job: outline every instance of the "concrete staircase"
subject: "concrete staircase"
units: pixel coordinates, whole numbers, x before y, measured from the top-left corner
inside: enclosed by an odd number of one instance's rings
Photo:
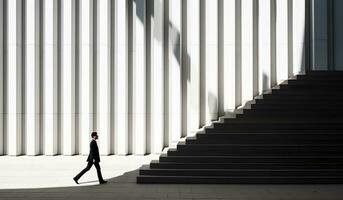
[[[162,154],[159,159],[140,169],[140,173],[137,179],[137,183],[266,183],[343,183],[343,76],[343,72],[311,72],[306,75],[300,75],[281,84],[267,93],[257,97],[244,108],[237,110],[234,118],[221,118],[210,126],[199,132],[193,137],[189,137],[183,142],[178,143],[177,148],[168,150],[167,154]]]

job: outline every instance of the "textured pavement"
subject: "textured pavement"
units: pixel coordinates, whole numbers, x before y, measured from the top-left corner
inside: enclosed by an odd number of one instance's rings
[[[85,176],[80,179],[80,185],[76,185],[71,178],[83,168],[86,164],[85,160],[87,156],[57,156],[53,157],[45,156],[34,156],[36,157],[24,156],[15,157],[3,156],[0,157],[0,200],[7,199],[23,199],[27,200],[54,199],[68,200],[75,199],[85,200],[92,199],[173,199],[221,199],[244,200],[294,200],[298,199],[307,200],[336,200],[343,199],[343,185],[232,185],[208,185],[156,184],[140,185],[135,182],[139,167],[143,164],[149,163],[151,159],[156,159],[159,155],[150,155],[148,156],[107,156],[102,157],[101,165],[104,177],[110,183],[103,185],[98,185],[95,168],[93,167]]]

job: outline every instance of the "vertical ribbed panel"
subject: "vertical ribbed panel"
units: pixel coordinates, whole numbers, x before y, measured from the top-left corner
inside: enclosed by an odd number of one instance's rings
[[[111,114],[110,109],[111,90],[110,89],[111,78],[110,61],[110,14],[111,8],[109,0],[97,0],[98,5],[97,12],[97,38],[98,42],[97,47],[98,54],[97,61],[97,79],[97,86],[96,91],[97,101],[97,112],[96,116],[97,120],[97,130],[99,134],[99,142],[100,152],[102,155],[106,155],[110,154],[110,144],[112,136],[110,121]]]
[[[234,70],[235,76],[235,93],[234,95],[236,107],[240,106],[242,102],[242,0],[235,0],[235,18],[236,22],[234,32],[235,30],[235,50],[236,54],[235,63],[235,72]]]
[[[43,38],[44,36],[43,45],[43,117],[42,115],[43,125],[44,149],[44,155],[53,155],[57,154],[58,150],[58,130],[59,132],[58,123],[58,82],[59,73],[58,66],[58,53],[56,52],[58,49],[58,29],[57,31],[58,23],[57,17],[58,15],[58,4],[57,0],[45,0],[43,3],[44,6],[43,9],[44,14],[43,19]]]
[[[236,106],[236,79],[240,80],[240,77],[236,77],[236,73],[238,65],[238,54],[236,46],[236,28],[238,28],[238,20],[236,16],[239,12],[236,8],[237,0],[222,0],[222,4],[218,8],[222,10],[222,43],[222,72],[218,74],[222,79],[221,83],[223,88],[221,92],[223,97],[222,101],[223,103],[223,108],[224,112],[229,112],[234,110]]]
[[[292,6],[293,14],[293,49],[292,47],[293,53],[293,75],[301,73],[302,74],[306,73],[305,72],[305,40],[306,36],[305,29],[305,23],[306,11],[305,13],[306,5],[306,0],[293,0],[293,8]]]
[[[0,0],[0,155],[3,155],[4,153],[4,53],[4,31],[5,33],[4,25],[4,0]]]
[[[74,35],[76,34],[74,29],[75,25],[75,11],[76,13],[75,4],[76,0],[63,0],[61,8],[61,63],[61,81],[60,85],[61,87],[61,130],[60,132],[62,136],[62,153],[65,155],[73,155],[75,152],[75,135],[76,131],[75,126],[75,101],[76,95],[75,91],[76,81],[76,64],[75,39]]]
[[[288,44],[288,0],[277,0],[276,3],[276,59],[277,83],[280,83],[288,78],[289,61]]]
[[[259,41],[258,36],[259,26],[258,28],[259,23],[258,18],[259,14],[258,9],[258,1],[253,1],[253,76],[252,80],[253,78],[252,84],[253,82],[253,97],[259,94],[259,74],[260,68],[259,70],[258,55],[258,51]]]
[[[185,125],[185,131],[187,136],[194,135],[199,128],[200,116],[200,2],[197,0],[186,0],[185,16],[186,17],[182,20],[186,22],[185,31],[186,38],[183,42],[186,46],[185,52],[183,56],[184,64],[183,69],[183,78],[185,83],[183,87],[185,97],[183,99],[186,106],[184,112],[185,114],[182,120]]]
[[[204,0],[201,5],[202,7],[200,15],[203,15],[202,21],[203,31],[201,32],[203,35],[203,42],[204,42],[201,55],[204,59],[201,65],[201,94],[202,120],[201,118],[202,124],[210,124],[212,120],[217,119],[218,115],[218,0],[208,1]]]
[[[293,76],[293,67],[294,69],[293,62],[293,0],[288,0],[287,5],[287,23],[288,41],[288,78],[294,77]]]
[[[6,3],[7,14],[6,19],[7,19],[6,24],[6,55],[7,55],[6,59],[5,80],[6,80],[5,87],[6,98],[5,102],[6,108],[6,122],[5,126],[7,143],[7,155],[20,155],[22,152],[22,115],[23,89],[22,85],[23,77],[23,51],[22,47],[23,37],[23,18],[22,13],[23,5],[21,0],[7,0]]]
[[[132,97],[132,112],[131,116],[132,126],[132,150],[133,154],[140,155],[144,155],[146,152],[146,59],[145,55],[146,50],[145,48],[146,44],[145,37],[145,20],[146,0],[133,0],[132,9],[132,27],[133,25],[132,33],[133,37],[132,42],[132,73],[131,77],[132,85],[132,89],[131,93]]]
[[[164,45],[168,45],[164,48],[166,49],[168,55],[165,61],[166,73],[167,94],[164,98],[168,98],[166,106],[166,127],[165,131],[168,136],[168,143],[169,145],[176,142],[180,138],[182,133],[181,124],[182,107],[181,100],[182,96],[181,83],[181,69],[182,71],[181,64],[182,61],[181,56],[181,0],[170,0],[165,2],[167,4],[166,9],[168,9],[166,16],[166,21],[165,21],[168,33],[168,43]]]
[[[143,0],[0,0],[0,154],[19,155],[88,154],[91,131],[98,131],[100,153],[104,155],[113,154],[125,155],[131,153],[138,155],[149,153],[160,153],[164,146],[177,142],[180,137],[194,135],[200,126],[210,123],[221,115],[231,112],[238,106],[289,77],[305,71],[305,0]],[[327,36],[325,20],[319,20],[312,29],[313,64],[315,69],[327,69]],[[326,6],[325,2],[314,1],[314,15]]]
[[[128,37],[129,33],[128,32],[129,21],[128,16],[129,13],[128,0],[116,0],[115,3],[115,14],[114,35],[115,39],[114,41],[115,45],[114,58],[114,88],[112,88],[114,100],[114,137],[115,153],[120,155],[124,155],[128,154],[128,65],[128,57],[129,49],[128,42],[129,38]]]
[[[275,86],[277,83],[277,74],[276,67],[277,63],[276,58],[277,57],[276,53],[277,49],[276,38],[276,16],[277,12],[276,5],[277,0],[271,0],[271,70],[270,75],[271,83],[271,87]]]
[[[92,7],[91,0],[81,0],[79,6],[80,4],[80,31],[79,35],[80,41],[79,61],[80,65],[79,72],[79,88],[80,96],[78,104],[80,113],[79,114],[79,132],[80,154],[84,155],[89,153],[89,146],[90,136],[93,126],[93,118],[92,114],[93,110],[93,69],[92,60],[93,44],[91,38],[91,11]]]
[[[241,1],[242,5],[241,10],[242,22],[241,20],[242,28],[241,26],[242,32],[242,62],[242,103],[243,103],[253,98],[253,69],[254,65],[253,50],[253,39],[254,35],[253,24],[253,0],[243,0]]]
[[[156,0],[152,1],[147,1],[147,7],[149,6],[146,19],[150,26],[149,35],[147,35],[147,47],[150,46],[150,51],[147,50],[147,119],[147,147],[148,153],[160,153],[163,148],[163,143],[164,139],[163,134],[164,123],[163,119],[164,115],[164,101],[163,90],[164,86],[163,79],[164,72],[163,47],[163,39],[164,5],[163,0]]]
[[[41,9],[41,2],[36,0],[27,0],[25,4],[26,8],[25,25],[26,29],[25,42],[25,107],[25,127],[26,155],[35,155],[39,154],[40,126],[40,93],[41,61],[41,56],[40,39],[42,36],[40,27]]]
[[[259,75],[259,93],[261,93],[266,90],[270,89],[271,85],[271,57],[272,52],[271,51],[271,0],[259,0],[258,11],[259,15],[258,20],[258,24],[259,28],[258,37],[259,44],[258,51],[259,57],[258,55]]]

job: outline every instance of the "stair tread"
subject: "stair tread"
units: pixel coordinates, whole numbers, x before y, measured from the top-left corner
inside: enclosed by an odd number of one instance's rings
[[[245,172],[254,171],[262,171],[260,172],[269,171],[277,172],[280,171],[292,171],[296,172],[309,171],[313,172],[318,171],[324,171],[322,172],[329,171],[338,171],[343,172],[343,169],[195,169],[197,168],[191,169],[177,169],[179,168],[171,169],[167,169],[161,168],[157,169],[153,168],[142,168],[139,170],[143,170],[162,171],[190,171],[188,172],[197,171],[219,171],[247,171]]]
[[[149,164],[164,165],[229,165],[227,164],[234,165],[285,165],[285,163],[279,162],[281,163],[261,162],[253,162],[255,163],[248,162],[230,163],[216,162],[212,162],[208,163],[204,162],[194,162],[190,163],[184,162],[168,162],[162,161],[164,162],[159,162],[157,159],[154,163],[153,161]],[[287,163],[287,165],[295,165],[299,164],[314,165],[335,165],[338,163],[336,162],[311,162],[309,163]],[[340,164],[343,164],[343,162],[342,160]]]
[[[330,146],[334,147],[339,146],[343,146],[343,144],[342,143],[338,144],[303,144],[268,144],[270,143],[262,144],[257,144],[253,143],[249,144],[244,143],[240,144],[205,144],[193,144],[179,143],[178,146],[248,146],[246,147],[255,146],[259,147],[270,146],[291,146],[295,147],[302,146],[326,146],[324,147]]]
[[[196,136],[212,136],[221,135],[283,135],[302,136],[309,136],[314,135],[319,136],[319,135],[324,137],[326,136],[330,136],[334,135],[339,136],[343,136],[343,130],[342,133],[332,132],[323,132],[303,133],[285,132],[277,132],[273,133],[269,132],[260,132],[244,133],[246,132],[240,133],[242,132],[234,133],[230,133],[232,132],[226,133],[213,133],[215,132],[207,133],[198,133],[194,136],[188,137],[187,138],[187,139],[191,139],[196,138]]]
[[[238,156],[234,155],[235,156],[229,155],[222,156],[220,155],[210,156],[206,155],[200,156],[191,156],[187,155],[173,156],[165,155],[164,154],[159,157],[167,157],[174,158],[172,157],[183,158],[201,157],[208,158],[299,158],[303,159],[308,158],[332,158],[343,159],[343,154],[342,156],[338,156],[336,155],[332,156],[326,155],[327,156],[319,155],[307,155],[309,156],[297,155],[279,156],[262,155],[262,156],[251,155],[247,156],[248,155],[242,155]],[[175,149],[174,149],[175,151],[177,150]]]
[[[305,176],[168,176],[150,175],[139,175],[139,177],[169,177],[186,178],[198,177],[205,178],[230,178],[234,179],[241,178],[255,178],[262,179],[266,178],[273,179],[283,178],[298,179],[299,177],[304,178],[320,178],[324,179],[329,178],[334,178],[336,179],[341,178],[339,179],[343,178],[343,176],[307,176],[309,175]]]

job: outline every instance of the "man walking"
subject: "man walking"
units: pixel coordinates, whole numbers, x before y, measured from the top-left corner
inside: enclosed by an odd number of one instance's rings
[[[88,163],[86,168],[82,170],[79,174],[74,177],[73,180],[78,184],[79,184],[78,181],[84,173],[85,174],[91,168],[94,163],[95,169],[96,167],[99,183],[102,184],[107,183],[107,181],[106,181],[102,178],[100,166],[99,164],[100,160],[99,151],[96,140],[98,139],[98,137],[97,132],[92,132],[91,134],[92,140],[90,143],[90,152],[88,157],[87,160]]]

